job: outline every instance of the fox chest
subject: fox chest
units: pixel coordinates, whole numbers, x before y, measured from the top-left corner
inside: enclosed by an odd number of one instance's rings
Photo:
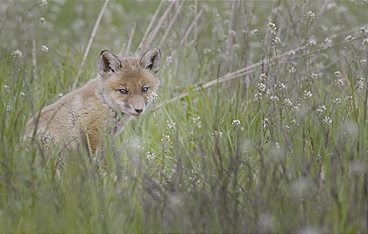
[[[121,133],[129,119],[125,116],[122,114],[116,112],[112,112],[103,122],[103,127],[105,130],[105,134],[112,136],[116,135]]]

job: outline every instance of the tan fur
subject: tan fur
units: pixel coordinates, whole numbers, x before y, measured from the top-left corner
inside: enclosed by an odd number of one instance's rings
[[[40,112],[35,114],[26,124],[24,138],[29,139],[34,138],[45,151],[56,147],[60,150],[69,149],[73,150],[79,148],[85,139],[92,152],[96,152],[100,148],[105,137],[110,137],[121,132],[125,124],[132,118],[141,115],[151,103],[159,85],[159,81],[156,75],[160,53],[158,49],[153,49],[145,54],[141,57],[132,57],[120,59],[106,50],[101,52],[99,66],[99,75],[80,88],[71,92],[64,96],[54,103],[43,108]],[[142,90],[145,86],[149,87],[147,93]],[[121,91],[123,88],[129,92],[126,94]]]

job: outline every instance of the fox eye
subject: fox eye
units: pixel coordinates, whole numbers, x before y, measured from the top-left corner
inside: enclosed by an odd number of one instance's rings
[[[142,92],[145,93],[148,91],[149,87],[147,86],[143,86],[142,88]]]
[[[126,88],[122,88],[118,90],[121,94],[127,95],[128,94],[128,90]]]

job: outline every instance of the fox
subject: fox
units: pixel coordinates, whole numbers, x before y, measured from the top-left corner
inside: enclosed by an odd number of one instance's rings
[[[28,120],[26,124],[23,138],[29,141],[36,142],[41,149],[48,152],[53,149],[57,149],[61,151],[65,149],[73,151],[78,150],[83,144],[87,145],[90,152],[95,153],[102,149],[104,139],[109,139],[121,133],[124,127],[131,119],[136,118],[142,115],[152,103],[158,89],[160,82],[158,75],[161,53],[158,48],[153,48],[140,56],[130,57],[120,57],[107,50],[102,50],[99,57],[96,76],[81,87],[63,96],[55,102],[42,108],[41,110]]]

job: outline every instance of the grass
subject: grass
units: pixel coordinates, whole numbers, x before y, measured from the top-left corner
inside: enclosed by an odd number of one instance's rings
[[[96,161],[89,158],[87,154],[70,155],[61,173],[56,173],[56,155],[44,155],[35,148],[26,146],[21,140],[24,123],[43,106],[53,102],[71,89],[79,70],[85,47],[103,2],[49,1],[46,6],[35,0],[20,2],[7,0],[0,3],[0,89],[0,113],[2,122],[0,126],[0,233],[97,233],[186,232],[315,233],[323,232],[344,233],[365,233],[368,229],[368,139],[367,135],[368,27],[366,16],[368,5],[366,1],[248,1],[235,2],[189,1],[183,4],[164,2],[157,17],[162,16],[169,5],[173,7],[161,24],[153,23],[158,30],[149,47],[154,47],[164,38],[161,47],[162,57],[160,75],[161,85],[158,97],[148,114],[131,122],[120,136],[108,142],[106,150],[107,164],[105,170],[99,170]],[[98,52],[105,47],[117,52],[124,51],[131,40],[131,55],[137,49],[159,2],[111,1],[107,7],[78,82],[78,87],[95,75]],[[196,88],[231,72],[238,71],[261,61],[259,66],[233,80],[205,89]],[[187,93],[182,99],[163,104],[182,93]],[[166,27],[171,27],[170,33],[165,33]],[[191,26],[197,15],[197,22]]]

